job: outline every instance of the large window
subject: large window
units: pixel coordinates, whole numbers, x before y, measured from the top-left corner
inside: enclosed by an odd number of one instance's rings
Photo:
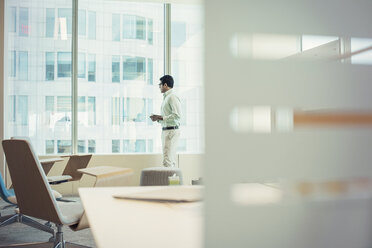
[[[182,130],[178,150],[184,152],[199,152],[204,150],[203,143],[203,131],[201,127],[203,126],[203,111],[202,107],[203,99],[203,60],[201,54],[203,54],[203,36],[204,28],[202,20],[202,7],[195,5],[191,5],[173,4],[171,12],[171,67],[175,82],[175,88],[181,100],[182,112],[181,126]]]
[[[172,45],[171,73],[175,78],[175,91],[181,97],[183,114],[181,151],[188,152],[202,151],[202,133],[199,114],[202,91],[202,52],[201,47],[202,27],[199,7],[175,5],[172,9],[172,44],[164,44],[164,4],[115,1],[106,3],[102,0],[80,0],[76,13],[78,17],[77,29],[78,49],[76,56],[72,57],[73,22],[72,1],[42,0],[5,0],[6,7],[9,12],[7,41],[8,67],[6,102],[7,109],[6,120],[6,136],[29,136],[38,154],[67,154],[74,151],[82,153],[161,153],[161,127],[159,123],[153,123],[148,116],[159,113],[163,97],[159,90],[158,83],[159,78],[164,75],[164,46]],[[77,99],[72,96],[72,83],[77,83]],[[77,121],[74,117],[72,104],[77,104]],[[77,127],[77,135],[72,137],[72,127]],[[73,65],[77,67],[76,75],[73,75]],[[73,82],[73,76],[77,76],[77,82]]]

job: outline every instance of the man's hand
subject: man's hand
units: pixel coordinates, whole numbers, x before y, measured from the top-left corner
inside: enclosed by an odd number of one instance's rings
[[[151,115],[150,117],[153,122],[155,121],[162,120],[163,120],[163,117],[160,115]]]

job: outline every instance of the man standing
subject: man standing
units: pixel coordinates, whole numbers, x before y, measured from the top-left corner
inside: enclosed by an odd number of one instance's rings
[[[151,115],[150,117],[152,121],[156,121],[162,124],[162,137],[163,159],[163,165],[167,167],[172,167],[176,166],[176,154],[180,132],[179,127],[180,123],[181,111],[181,104],[179,98],[174,94],[173,89],[174,81],[171,75],[166,75],[160,78],[159,87],[162,94],[163,92],[163,102],[161,108],[161,115]]]

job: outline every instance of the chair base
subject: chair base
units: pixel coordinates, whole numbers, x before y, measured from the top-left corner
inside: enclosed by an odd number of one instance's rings
[[[0,246],[0,248],[11,247],[9,248],[13,247],[32,248],[62,248],[63,246],[62,246],[59,244],[58,243],[56,247],[54,243],[55,242],[44,242],[42,243],[36,243],[20,244],[8,245],[4,246]],[[67,242],[66,243],[65,241],[64,248],[90,248],[87,246],[85,246]]]
[[[12,224],[13,223],[19,222],[40,230],[43,231],[47,232],[53,235],[54,238],[55,234],[55,233],[53,228],[46,224],[45,225],[41,224],[33,219],[22,214],[15,214],[13,215],[9,215],[0,217],[0,227],[1,227]]]

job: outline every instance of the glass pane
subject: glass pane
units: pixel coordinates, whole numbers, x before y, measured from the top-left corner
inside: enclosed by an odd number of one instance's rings
[[[27,8],[19,8],[19,36],[28,36],[29,34],[29,26],[28,22],[29,14],[29,9]]]
[[[145,62],[145,58],[141,57],[132,57],[124,56],[123,59],[123,80],[138,80],[143,81],[145,80],[146,66]]]
[[[71,152],[71,140],[58,140],[57,144],[58,148],[57,149],[59,154],[70,154]]]
[[[120,56],[112,56],[112,82],[120,82]]]
[[[81,78],[85,78],[86,64],[85,54],[83,53],[79,53],[78,56],[78,77]]]
[[[136,17],[132,15],[124,15],[123,18],[123,38],[126,39],[135,39],[136,37]]]
[[[88,114],[88,125],[92,126],[95,125],[96,125],[96,97],[94,96],[92,97],[88,97],[88,104],[87,108]]]
[[[10,51],[9,56],[10,61],[9,72],[9,76],[12,77],[16,77],[16,51]]]
[[[93,82],[97,81],[96,80],[96,59],[95,54],[89,54],[88,57],[88,81]]]
[[[78,140],[92,141],[88,153],[108,153],[131,152],[148,152],[147,139],[154,140],[153,147],[154,152],[161,152],[161,133],[159,124],[153,124],[148,117],[156,105],[159,110],[162,98],[154,78],[158,78],[163,74],[164,68],[163,64],[164,44],[164,8],[163,4],[117,1],[112,1],[108,4],[103,0],[79,0],[79,10],[86,11],[88,16],[87,37],[79,36],[79,52],[86,54],[87,80],[79,80],[78,91],[80,97],[85,97],[86,110],[78,113]],[[90,39],[91,21],[95,19],[96,27],[95,39]],[[123,140],[128,140],[128,145],[124,145]],[[90,13],[95,13],[95,18],[93,18]]]
[[[17,19],[16,10],[17,10],[16,7],[9,7],[9,12],[8,27],[8,31],[11,32],[16,32],[16,17]]]
[[[57,61],[58,59],[58,77],[71,77],[72,66],[71,63],[71,52],[58,52]],[[80,57],[80,54],[79,55]]]
[[[147,26],[148,24],[147,31],[148,34],[147,39],[149,44],[153,44],[153,23],[152,19],[148,19]]]
[[[58,10],[59,24],[60,22],[59,28],[60,26],[59,33],[64,33],[65,30],[67,30],[67,34],[71,34],[72,30],[72,9],[70,8],[59,8]]]
[[[78,140],[78,153],[86,153],[86,149],[85,142],[84,140]]]
[[[138,153],[145,153],[146,151],[146,144],[145,140],[136,140],[135,147],[135,152]]]
[[[46,140],[45,143],[45,154],[53,154],[55,153],[54,148],[54,140]]]
[[[203,112],[204,79],[203,70],[203,38],[204,32],[203,13],[203,9],[200,5],[172,4],[171,27],[172,54],[171,63],[172,76],[174,77],[174,89],[181,101],[182,110],[181,123],[181,134],[178,146],[179,151],[188,152],[204,152],[204,141],[203,119],[202,120]],[[156,112],[157,107],[154,106]]]
[[[88,153],[96,153],[96,144],[95,140],[88,140]]]
[[[112,140],[112,153],[119,153],[120,151],[120,140]]]
[[[54,52],[47,52],[46,55],[46,79],[47,81],[54,80],[54,64],[55,66]]]
[[[54,96],[46,96],[45,99],[45,111],[48,111],[53,112],[55,110],[54,105]]]
[[[112,40],[115,41],[120,41],[120,14],[112,14]]]
[[[46,11],[46,37],[52,37],[54,36],[55,18],[55,9],[53,8],[47,8]]]
[[[62,27],[57,17],[72,16],[71,1],[45,0],[5,0],[5,6],[13,20],[8,24],[12,27],[11,32],[5,34],[6,51],[9,55],[6,62],[9,66],[9,76],[5,82],[5,106],[11,106],[5,110],[5,137],[20,136],[29,137],[37,155],[71,152],[71,36],[63,40],[59,34]],[[71,30],[71,21],[68,26],[66,22],[64,28]],[[55,35],[53,30],[57,31]]]
[[[96,12],[89,11],[88,14],[88,38],[91,39],[96,39]]]
[[[78,13],[78,25],[79,35],[86,35],[86,11],[84,10],[79,10]]]
[[[136,17],[136,38],[139,39],[144,40],[146,37],[146,22],[145,18],[141,17]]]
[[[19,56],[19,60],[18,58],[19,63],[19,67],[18,65],[19,71],[19,79],[22,80],[28,80],[28,52],[26,51],[20,51],[18,52]]]

